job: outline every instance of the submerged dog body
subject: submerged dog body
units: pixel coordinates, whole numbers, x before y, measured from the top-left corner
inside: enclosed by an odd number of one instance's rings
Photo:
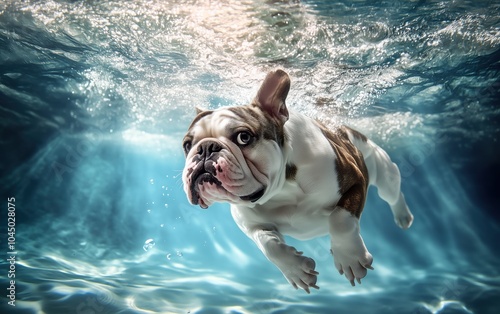
[[[200,111],[191,124],[183,142],[187,161],[183,173],[184,189],[191,203],[206,208],[215,202],[227,202],[231,204],[231,213],[236,223],[257,245],[270,261],[274,263],[295,288],[299,287],[308,292],[310,287],[316,288],[317,274],[314,261],[284,242],[283,234],[302,240],[329,234],[331,239],[331,250],[337,270],[353,284],[365,276],[373,260],[364,243],[359,231],[359,221],[364,205],[368,185],[375,185],[381,198],[389,203],[396,222],[402,228],[407,229],[414,219],[400,190],[400,174],[397,167],[383,150],[359,132],[343,126],[330,131],[318,122],[305,116],[287,109],[285,101],[290,85],[289,77],[285,72],[278,70],[268,74],[253,102],[249,105],[223,108],[212,111]]]

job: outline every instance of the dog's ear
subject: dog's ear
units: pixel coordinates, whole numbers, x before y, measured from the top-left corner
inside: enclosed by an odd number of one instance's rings
[[[287,73],[281,70],[277,70],[268,73],[261,86],[254,101],[254,103],[260,107],[264,111],[276,117],[284,123],[288,120],[289,114],[285,102],[288,93],[290,88],[290,79]]]
[[[195,107],[196,113],[197,115],[207,110],[207,109],[202,108],[198,106]]]

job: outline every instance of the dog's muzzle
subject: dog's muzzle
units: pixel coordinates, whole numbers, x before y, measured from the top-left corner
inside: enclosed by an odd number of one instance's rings
[[[208,140],[201,143],[192,149],[196,149],[196,153],[192,158],[192,162],[196,165],[188,170],[188,176],[190,179],[189,190],[191,202],[195,205],[199,205],[204,208],[208,207],[200,194],[200,189],[202,185],[207,183],[211,185],[215,185],[226,193],[229,193],[222,183],[217,177],[218,174],[224,170],[217,164],[217,160],[222,156],[220,154],[223,149],[223,145],[216,141]],[[238,198],[243,201],[256,202],[265,194],[265,187],[263,187],[248,195],[239,196],[234,195],[234,200],[235,202]]]
[[[191,180],[190,190],[191,192],[191,199],[194,204],[199,204],[200,193],[199,186],[205,182],[215,184],[221,187],[222,183],[216,178],[216,171],[215,166],[217,155],[222,149],[221,145],[214,141],[207,141],[202,143],[196,147],[196,155],[193,156],[193,161],[196,165],[190,174]]]

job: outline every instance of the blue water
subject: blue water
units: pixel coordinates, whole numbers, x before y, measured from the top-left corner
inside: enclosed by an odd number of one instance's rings
[[[0,2],[0,174],[1,181],[0,259],[0,313],[289,313],[498,313],[500,309],[500,191],[498,187],[500,146],[500,3],[496,1],[246,1],[242,3],[213,0],[57,1],[6,1]],[[189,205],[184,194],[180,176],[184,162],[180,142],[197,106],[213,108],[250,102],[267,70],[280,67],[293,78],[287,105],[328,124],[342,122],[360,130],[388,151],[401,170],[403,191],[416,219],[413,226],[404,232],[395,226],[388,206],[371,189],[361,222],[363,238],[374,257],[374,267],[360,285],[353,287],[334,268],[327,237],[301,242],[289,238],[289,242],[317,261],[319,290],[308,294],[293,289],[280,273],[233,223],[227,205],[216,205],[205,210]],[[9,305],[8,200],[15,197],[15,307]]]

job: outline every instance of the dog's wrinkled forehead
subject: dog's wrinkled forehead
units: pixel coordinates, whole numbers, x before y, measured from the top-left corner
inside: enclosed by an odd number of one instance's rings
[[[251,105],[222,108],[215,110],[209,110],[200,112],[192,122],[187,132],[186,137],[196,141],[209,137],[213,138],[228,137],[239,131],[246,130],[250,132],[259,139],[260,138],[276,141],[281,147],[284,142],[284,133],[282,125],[277,119],[270,115],[265,113],[257,105],[249,104]]]

